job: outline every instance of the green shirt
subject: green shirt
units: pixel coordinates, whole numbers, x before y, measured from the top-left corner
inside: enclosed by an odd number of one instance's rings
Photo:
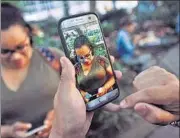
[[[98,88],[102,87],[106,82],[109,78],[110,76],[108,74],[106,69],[111,65],[106,57],[98,56],[94,56],[94,60],[93,58],[91,69],[87,75],[84,75],[80,62],[75,65],[77,78],[78,86],[79,89],[89,93],[93,95],[98,93]]]
[[[36,50],[34,50],[31,60],[31,61],[27,76],[17,92],[12,92],[5,84],[1,76],[1,124],[11,124],[17,122],[15,121],[20,121],[32,123],[33,127],[37,127],[43,124],[43,122],[47,112],[53,108],[53,100],[59,84],[59,73],[54,70],[45,60],[40,53]],[[56,52],[59,56],[60,56],[64,55],[57,52]]]

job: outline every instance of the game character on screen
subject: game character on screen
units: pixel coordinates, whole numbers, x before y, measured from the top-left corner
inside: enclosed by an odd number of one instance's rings
[[[77,61],[77,62],[75,65],[76,73],[77,77],[78,89],[80,90],[81,94],[86,102],[88,102],[107,93],[109,91],[110,91],[115,83],[115,78],[114,78],[112,69],[110,64],[107,58],[103,56],[98,56],[94,55],[92,45],[86,36],[82,35],[78,37],[77,37],[74,42],[75,53]]]

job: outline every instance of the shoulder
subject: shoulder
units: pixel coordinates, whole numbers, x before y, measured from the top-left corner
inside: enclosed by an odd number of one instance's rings
[[[48,49],[57,56],[60,57],[65,56],[64,52],[57,48],[53,47],[49,47]]]
[[[126,36],[127,34],[128,33],[124,30],[120,30],[118,34],[120,36]]]
[[[118,39],[122,41],[123,41],[123,40],[128,38],[128,33],[126,31],[122,30],[120,30],[118,34]]]
[[[41,47],[42,48],[37,48],[37,49],[42,57],[46,60],[44,61],[47,61],[50,65],[52,67],[57,71],[61,70],[60,60],[59,62],[60,57],[64,55],[64,53],[56,48],[52,48],[52,47],[45,48]]]
[[[60,57],[64,56],[64,52],[63,52],[57,48],[53,47],[41,47],[40,48],[36,48],[40,53],[40,54],[44,56],[42,57],[50,58],[51,60],[50,61],[54,59],[55,57],[55,59],[59,59]]]

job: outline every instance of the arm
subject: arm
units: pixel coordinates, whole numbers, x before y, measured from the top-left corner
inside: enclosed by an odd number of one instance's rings
[[[109,65],[106,70],[109,76],[111,76],[108,81],[107,81],[103,87],[108,91],[114,84],[115,83],[115,79],[114,78],[112,69],[110,65]]]
[[[101,96],[107,93],[109,89],[113,86],[115,82],[115,78],[114,78],[112,69],[110,65],[106,68],[106,71],[110,77],[109,78],[106,83],[105,83],[103,87],[99,88],[98,96]]]
[[[124,33],[126,32],[121,32],[118,37],[118,47],[124,47],[125,50],[130,53],[134,50],[134,46],[131,41],[131,40],[128,35],[129,34]]]
[[[80,92],[85,102],[88,102],[90,100],[86,98],[86,94],[88,93],[82,90],[80,90]]]
[[[138,43],[143,37],[142,35],[135,35],[133,38],[133,44],[137,45]]]
[[[124,39],[122,39],[122,42],[125,47],[126,51],[131,52],[134,50],[134,46],[131,41],[129,37],[128,39],[128,36],[124,36]]]
[[[82,90],[80,90],[80,92],[85,102],[85,103],[89,102],[89,101],[92,96],[92,95],[87,92],[86,92]]]

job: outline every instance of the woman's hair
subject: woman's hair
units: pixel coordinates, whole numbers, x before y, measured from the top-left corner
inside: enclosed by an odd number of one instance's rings
[[[30,38],[31,47],[33,43],[32,36],[32,27],[24,20],[20,10],[16,7],[10,4],[11,3],[4,2],[2,3],[1,4],[1,30],[3,30],[7,29],[11,26],[16,24],[18,25],[22,25],[20,26],[28,28],[29,32],[28,34]]]
[[[77,49],[75,48],[80,48],[84,45],[88,46],[93,53],[92,46],[92,45],[87,37],[83,35],[81,35],[75,39],[74,44],[74,48]]]
[[[121,28],[132,24],[135,22],[128,16],[126,16],[121,19],[120,20],[119,24]]]

